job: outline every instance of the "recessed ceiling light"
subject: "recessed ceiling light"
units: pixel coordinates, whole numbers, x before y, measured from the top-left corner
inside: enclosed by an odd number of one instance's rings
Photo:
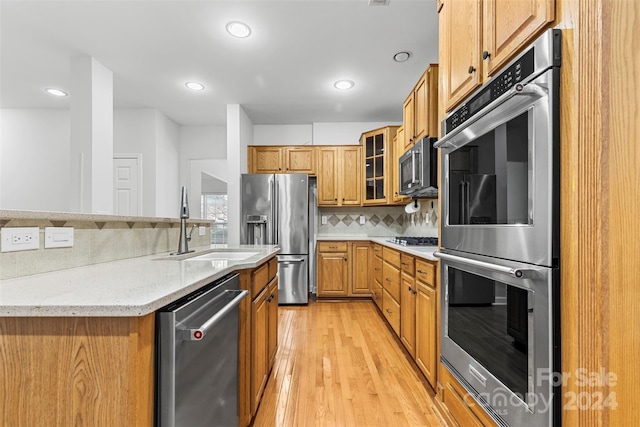
[[[203,84],[196,82],[188,82],[184,85],[189,89],[190,89],[194,91],[200,91],[204,90],[205,86]]]
[[[404,62],[408,60],[411,56],[411,54],[410,52],[402,51],[404,52],[399,52],[394,55],[393,57],[394,61],[399,62]]]
[[[46,92],[51,95],[59,97],[65,97],[69,94],[59,89],[51,88],[46,88],[45,91]]]
[[[239,38],[244,38],[248,37],[251,33],[251,29],[247,24],[237,21],[232,21],[227,24],[226,27],[227,32],[233,36]]]
[[[334,87],[340,90],[346,90],[350,89],[354,87],[354,82],[350,80],[339,80],[334,83]]]

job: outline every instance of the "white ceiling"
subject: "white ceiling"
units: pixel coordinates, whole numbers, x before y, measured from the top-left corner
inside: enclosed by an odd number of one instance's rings
[[[110,1],[90,0],[56,1],[0,0],[0,107],[5,108],[69,108],[69,98],[54,98],[44,92],[45,87],[55,87],[69,91],[70,58],[79,55],[91,56],[111,70],[114,77],[114,106],[121,108],[156,108],[178,123],[185,125],[225,125],[227,104],[241,104],[254,124],[308,124],[319,122],[402,121],[402,102],[428,64],[437,62],[437,14],[434,0],[390,0],[389,6],[368,6],[368,0],[298,0],[168,1],[148,0]],[[245,39],[234,39],[225,32],[225,24],[233,20],[244,21],[252,27],[252,37]],[[351,91],[337,91],[332,84],[339,79],[352,79],[356,85]],[[206,91],[191,93],[183,86],[188,79],[205,83]],[[396,63],[391,58],[398,51],[411,51],[412,57],[406,63]]]

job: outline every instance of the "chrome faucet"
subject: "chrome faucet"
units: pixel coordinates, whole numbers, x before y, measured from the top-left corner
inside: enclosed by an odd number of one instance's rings
[[[196,225],[193,225],[189,233],[187,235],[186,225],[186,221],[189,217],[189,210],[188,203],[187,190],[184,185],[181,190],[180,222],[180,235],[178,247],[178,251],[170,254],[173,255],[181,255],[186,253],[195,252],[188,249],[188,243],[191,239],[191,235]]]

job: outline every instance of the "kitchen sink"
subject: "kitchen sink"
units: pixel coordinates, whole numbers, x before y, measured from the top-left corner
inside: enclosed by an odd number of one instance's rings
[[[200,261],[223,260],[243,260],[249,258],[258,254],[260,252],[249,252],[232,251],[228,252],[211,252],[207,253],[197,256],[190,257],[185,259],[185,261]]]

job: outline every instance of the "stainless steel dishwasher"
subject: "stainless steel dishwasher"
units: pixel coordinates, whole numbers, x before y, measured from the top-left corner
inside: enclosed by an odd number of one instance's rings
[[[234,273],[226,276],[167,306],[157,312],[156,357],[157,368],[156,403],[156,425],[162,427],[229,426],[237,427],[239,421],[238,398],[238,369],[239,303],[249,292],[239,289],[239,275]]]

